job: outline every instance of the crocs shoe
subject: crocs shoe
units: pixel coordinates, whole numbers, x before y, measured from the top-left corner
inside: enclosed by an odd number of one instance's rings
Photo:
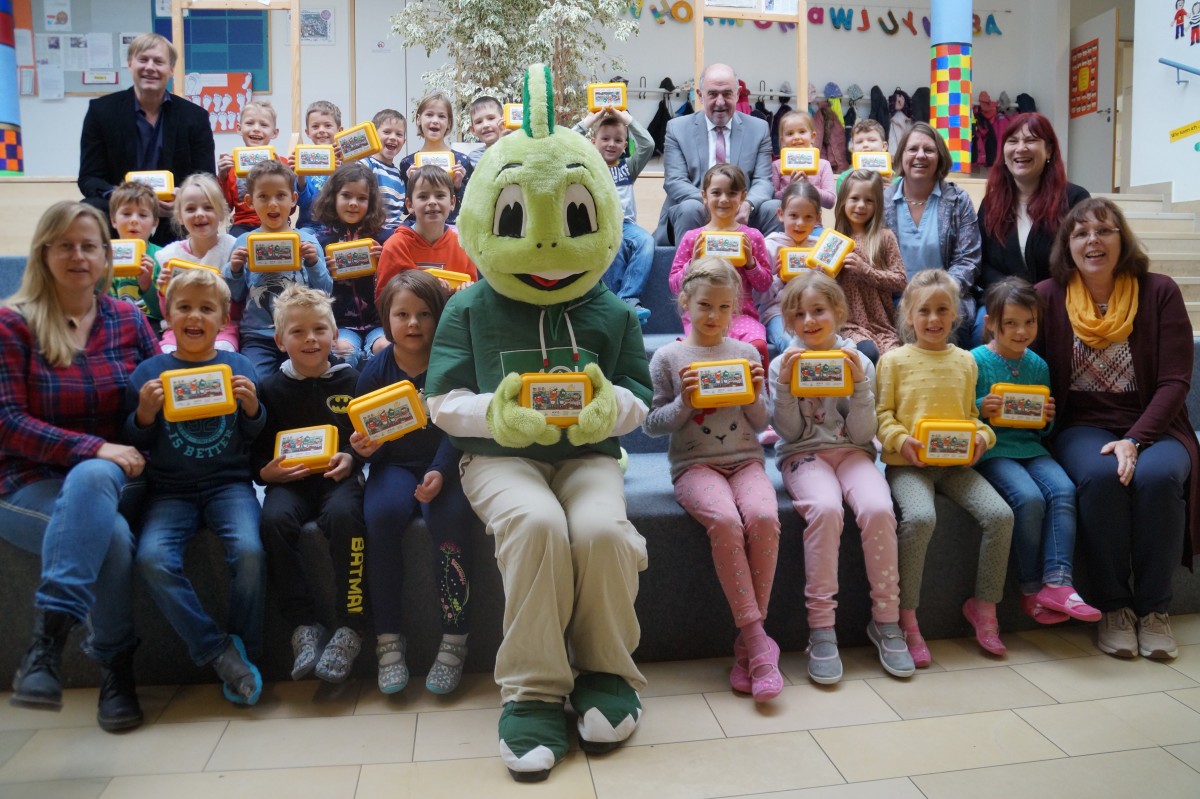
[[[539,782],[547,778],[553,766],[564,758],[568,750],[568,740],[564,707],[560,702],[533,701],[509,702],[504,705],[498,726],[500,755],[514,780],[521,782]]]
[[[1038,603],[1044,607],[1057,612],[1083,621],[1092,622],[1100,621],[1102,615],[1100,611],[1084,602],[1072,586],[1068,585],[1061,585],[1057,586],[1045,585],[1036,595]]]
[[[867,629],[868,637],[878,649],[881,665],[891,675],[902,678],[912,676],[915,672],[915,663],[906,643],[904,634],[897,623],[888,623],[878,624],[872,620]]]
[[[782,675],[778,667],[778,662],[780,650],[776,642],[767,636],[768,647],[767,652],[749,659],[748,669],[750,673],[753,697],[756,703],[766,702],[777,697],[781,692],[784,685]]]
[[[811,631],[806,651],[809,656],[807,669],[809,678],[818,684],[831,685],[838,683],[843,675],[843,667],[838,650],[835,630],[818,628]]]
[[[902,628],[905,638],[906,646],[911,656],[915,668],[928,668],[932,662],[931,653],[917,626],[912,626]]]
[[[979,613],[976,599],[970,598],[963,604],[962,611],[964,616],[974,627],[977,641],[984,650],[994,655],[1002,655],[1006,654],[1006,648],[999,636],[998,621],[995,617],[985,617]]]
[[[632,734],[640,720],[642,707],[638,693],[619,675],[600,672],[590,672],[578,676],[570,696],[571,703],[578,715],[577,727],[581,747],[585,752],[593,754],[606,752],[616,748]]]
[[[1049,625],[1067,621],[1070,617],[1065,613],[1047,608],[1039,600],[1040,594],[1023,595],[1020,602],[1021,609],[1028,615],[1041,624]]]
[[[749,658],[747,649],[740,631],[734,642],[734,664],[731,670],[729,678],[731,687],[736,691],[747,694],[752,693],[752,685],[748,669]]]
[[[260,699],[263,687],[263,683],[260,671],[248,659],[243,641],[239,636],[230,634],[224,652],[213,663],[214,668],[223,683],[223,692],[226,698],[235,704],[254,705]]]
[[[339,685],[348,678],[355,660],[361,651],[361,635],[347,627],[339,627],[326,645],[320,659],[315,668],[315,675],[323,681]]]
[[[294,661],[291,671],[292,680],[299,680],[309,675],[313,670],[321,653],[326,631],[322,624],[314,625],[300,625],[295,628],[291,637],[291,644],[294,656]]]

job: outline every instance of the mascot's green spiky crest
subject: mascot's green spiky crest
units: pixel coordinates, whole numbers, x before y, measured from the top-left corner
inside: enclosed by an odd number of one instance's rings
[[[484,154],[468,185],[458,220],[460,244],[490,284],[500,294],[535,305],[552,305],[582,296],[597,283],[614,258],[621,243],[623,212],[609,169],[591,142],[570,130],[554,126],[554,107],[549,68],[535,63],[526,72],[523,94],[524,119],[522,128],[503,137]]]

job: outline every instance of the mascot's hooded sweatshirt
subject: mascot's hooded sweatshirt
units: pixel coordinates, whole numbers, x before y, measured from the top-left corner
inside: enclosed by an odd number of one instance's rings
[[[596,452],[619,458],[620,448],[616,436],[583,448],[572,445],[565,435],[553,446],[532,445],[521,449],[506,448],[487,436],[486,412],[492,393],[508,373],[581,371],[586,364],[595,362],[615,387],[618,406],[617,430],[629,414],[646,412],[653,394],[640,326],[634,310],[599,283],[579,298],[553,305],[540,306],[507,298],[482,281],[454,295],[446,306],[436,332],[426,382],[426,393],[433,398],[460,390],[477,395],[475,403],[458,405],[452,415],[463,414],[463,424],[470,424],[480,431],[480,437],[450,437],[455,445],[466,453],[527,458],[552,462]]]

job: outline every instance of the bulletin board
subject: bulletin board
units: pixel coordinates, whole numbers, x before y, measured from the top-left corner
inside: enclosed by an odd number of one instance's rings
[[[56,33],[64,37],[100,32],[110,32],[112,37],[113,59],[113,68],[118,70],[119,84],[105,85],[88,85],[83,83],[83,70],[64,71],[64,90],[66,95],[104,95],[130,85],[128,71],[119,58],[118,34],[122,32],[144,32],[150,29],[150,12],[145,5],[124,0],[72,0],[70,32],[47,31],[42,23],[44,11],[44,0],[31,0],[30,5],[32,17],[35,51],[37,46],[36,38],[37,34]]]
[[[270,28],[267,10],[193,9],[184,18],[184,47],[183,54],[187,72],[214,73],[250,72],[253,76],[252,88],[256,94],[267,94],[271,89],[270,54]],[[153,31],[172,40],[172,21],[169,13],[164,17],[153,16]],[[154,14],[155,0],[149,0],[150,14]]]

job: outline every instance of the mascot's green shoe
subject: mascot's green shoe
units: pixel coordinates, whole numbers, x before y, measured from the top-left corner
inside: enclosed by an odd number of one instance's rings
[[[607,673],[593,672],[577,676],[570,700],[579,717],[577,726],[581,748],[586,752],[594,754],[612,751],[632,735],[641,717],[642,707],[638,693],[621,677]]]
[[[525,701],[505,703],[499,722],[499,742],[500,754],[512,777],[518,782],[536,782],[546,780],[553,766],[564,758],[568,750],[568,741],[564,706],[558,702]]]

